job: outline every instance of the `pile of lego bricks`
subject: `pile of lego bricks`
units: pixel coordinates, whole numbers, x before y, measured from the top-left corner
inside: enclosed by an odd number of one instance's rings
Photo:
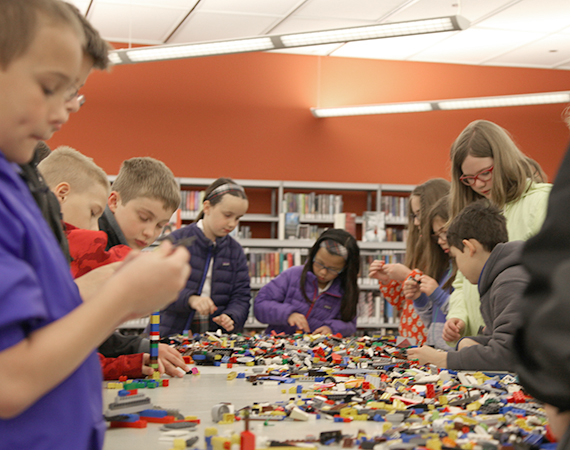
[[[490,450],[515,448],[520,449],[542,448],[553,449],[556,445],[547,423],[542,405],[524,393],[515,376],[503,373],[491,374],[458,372],[422,366],[406,359],[406,342],[394,337],[377,338],[371,337],[341,339],[337,337],[308,335],[280,336],[261,336],[219,335],[208,333],[201,336],[179,337],[178,349],[197,364],[221,365],[236,370],[228,375],[228,379],[243,378],[254,384],[282,384],[281,392],[287,399],[272,403],[248,405],[251,420],[276,421],[295,421],[327,420],[331,422],[372,421],[378,424],[375,434],[360,433],[356,436],[342,436],[335,440],[345,447],[400,449],[425,448],[436,450],[453,448]],[[245,365],[251,368],[240,371]]]

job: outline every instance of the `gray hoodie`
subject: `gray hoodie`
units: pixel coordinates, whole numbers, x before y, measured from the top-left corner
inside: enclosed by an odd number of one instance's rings
[[[464,370],[514,371],[514,357],[512,349],[513,337],[519,321],[519,314],[522,296],[529,279],[528,274],[521,264],[522,249],[524,245],[524,241],[514,241],[497,245],[493,250],[483,269],[479,279],[478,285],[481,301],[480,310],[485,323],[485,328],[476,336],[469,338],[481,344],[468,347],[458,351],[448,352],[447,363],[449,369]]]

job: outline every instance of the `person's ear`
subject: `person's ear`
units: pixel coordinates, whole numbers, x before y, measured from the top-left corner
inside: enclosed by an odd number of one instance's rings
[[[204,216],[208,214],[209,214],[210,211],[212,207],[211,202],[208,200],[207,200],[203,202],[203,208]]]
[[[469,256],[473,257],[472,256],[476,253],[476,247],[474,243],[470,240],[464,239],[462,242],[465,247],[466,248],[467,248],[469,252]]]
[[[115,213],[121,201],[119,192],[113,191],[109,195],[108,199],[107,204],[110,210],[114,213]]]
[[[70,186],[67,182],[61,182],[55,187],[53,191],[60,203],[61,204],[63,204],[66,200],[71,191]]]

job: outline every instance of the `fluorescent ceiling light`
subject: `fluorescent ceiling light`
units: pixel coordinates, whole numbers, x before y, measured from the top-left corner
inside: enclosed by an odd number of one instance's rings
[[[421,112],[441,110],[450,110],[484,108],[517,106],[562,103],[570,103],[570,91],[552,92],[528,94],[473,98],[446,100],[419,102],[412,102],[385,104],[367,105],[326,108],[311,108],[311,113],[318,118],[362,115],[404,113],[409,112]]]
[[[563,103],[570,102],[570,92],[564,91],[562,92],[538,93],[534,94],[516,95],[489,97],[472,98],[442,101],[438,102],[439,109],[444,110],[470,109],[514,106],[533,105],[544,104]]]
[[[197,44],[180,45],[163,47],[140,48],[125,51],[127,58],[132,62],[142,62],[186,58],[204,56],[255,51],[268,50],[273,49],[274,45],[268,36],[263,38],[258,38]]]
[[[323,31],[246,38],[242,39],[185,44],[156,46],[131,49],[121,49],[110,53],[110,60],[115,64],[134,63],[226,54],[289,48],[320,44],[341,43],[371,39],[395,37],[460,30],[465,29],[469,26],[469,22],[461,16],[449,16],[437,18],[410,21]]]
[[[362,115],[385,114],[419,112],[432,111],[432,105],[427,102],[414,102],[412,103],[382,104],[376,105],[351,106],[347,107],[331,108],[310,108],[313,115],[318,118]]]
[[[450,16],[446,17],[395,23],[390,23],[372,26],[366,26],[334,30],[284,35],[280,37],[285,47],[292,47],[340,42],[344,42],[383,38],[405,36],[459,30],[467,28],[469,24],[462,16]]]

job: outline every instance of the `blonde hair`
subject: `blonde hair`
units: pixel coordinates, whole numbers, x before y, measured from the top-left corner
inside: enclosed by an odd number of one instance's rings
[[[488,157],[493,158],[493,183],[491,191],[491,202],[501,209],[505,204],[520,198],[528,188],[528,180],[539,182],[543,180],[543,172],[539,164],[521,152],[508,132],[497,124],[483,120],[478,120],[469,124],[456,139],[451,148],[450,155],[452,166],[452,174],[450,212],[451,218],[455,217],[465,206],[484,197],[477,193],[469,186],[464,185],[459,179],[463,175],[461,167],[467,156],[482,158]]]
[[[112,186],[112,190],[119,194],[123,203],[126,203],[136,198],[141,197],[156,199],[164,203],[164,208],[174,212],[180,205],[181,199],[180,188],[171,170],[162,162],[150,157],[135,157],[123,162],[118,175]]]
[[[94,182],[98,183],[103,186],[109,191],[110,185],[106,173],[98,166],[94,163],[93,159],[86,156],[71,147],[65,146],[60,146],[54,150],[38,164],[38,168],[51,190],[61,183],[66,182],[74,191],[83,192]]]
[[[26,53],[34,40],[41,25],[46,24],[71,27],[76,33],[83,47],[85,47],[85,34],[79,19],[66,3],[59,0],[1,0],[0,5],[0,68],[6,70],[13,61]]]
[[[420,212],[421,216],[419,229],[414,224],[413,213],[410,200],[408,207],[409,220],[408,225],[408,238],[407,240],[405,264],[408,268],[419,268],[424,270],[424,266],[425,254],[428,250],[431,237],[431,222],[427,220],[429,212],[437,201],[448,194],[450,189],[450,182],[441,178],[434,178],[418,186],[412,191],[411,196],[418,196],[420,201]]]

